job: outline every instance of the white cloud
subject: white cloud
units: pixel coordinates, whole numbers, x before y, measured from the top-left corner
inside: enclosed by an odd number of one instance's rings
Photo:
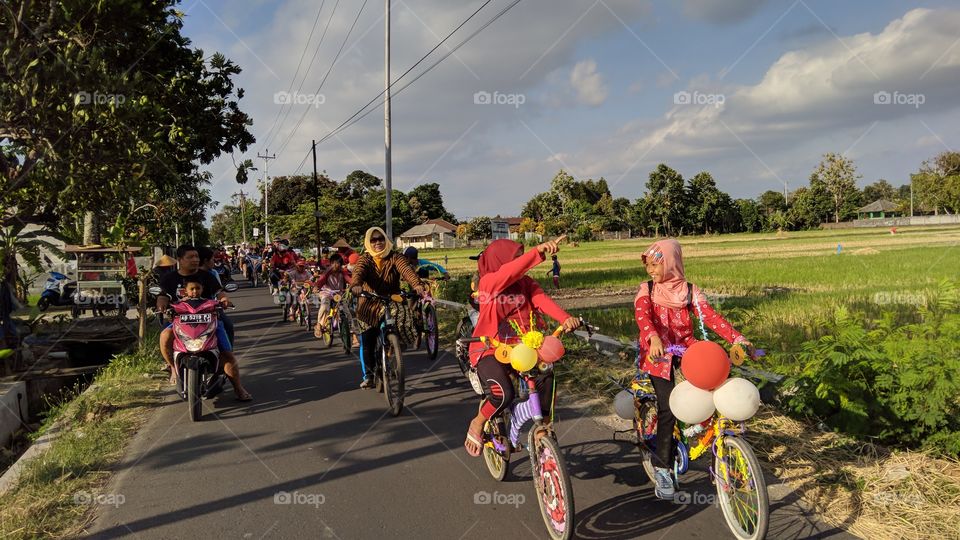
[[[571,71],[569,80],[577,99],[580,103],[595,107],[603,104],[607,97],[608,91],[602,79],[601,74],[597,72],[597,65],[594,59],[589,59],[577,63]]]

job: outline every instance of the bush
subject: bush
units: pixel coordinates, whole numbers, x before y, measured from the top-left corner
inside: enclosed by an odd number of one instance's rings
[[[924,447],[953,456],[960,456],[960,316],[957,312],[959,292],[955,283],[943,282],[929,305],[917,307],[920,322],[904,325],[896,325],[894,313],[886,313],[877,321],[841,308],[827,324],[828,334],[804,344],[798,357],[803,366],[802,372],[786,381],[786,405],[791,411],[820,418],[828,425],[851,434],[876,438],[879,442],[893,446]]]

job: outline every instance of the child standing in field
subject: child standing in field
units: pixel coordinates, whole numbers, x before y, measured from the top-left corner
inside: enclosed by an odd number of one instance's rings
[[[643,264],[651,279],[641,285],[635,299],[635,318],[639,329],[640,369],[649,375],[657,397],[657,419],[656,450],[654,458],[656,483],[655,494],[658,498],[669,499],[675,496],[671,470],[674,461],[672,437],[676,420],[669,407],[669,398],[674,386],[675,357],[664,357],[664,349],[671,345],[689,346],[695,342],[693,321],[695,317],[725,340],[746,347],[752,356],[753,346],[710,306],[701,290],[685,280],[680,243],[673,239],[666,239],[654,243],[642,255]]]
[[[546,273],[552,274],[553,278],[553,282],[555,289],[559,290],[560,288],[559,279],[560,281],[560,266],[557,255],[552,255],[552,268]]]

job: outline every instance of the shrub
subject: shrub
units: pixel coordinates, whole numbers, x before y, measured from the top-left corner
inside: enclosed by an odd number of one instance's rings
[[[894,313],[885,313],[879,321],[841,308],[827,323],[828,333],[822,337],[804,343],[799,358],[803,365],[802,372],[786,381],[787,395],[784,402],[791,411],[820,418],[828,425],[854,435],[874,437],[880,442],[894,446],[925,447],[953,456],[960,456],[960,320],[957,285],[944,281],[930,304],[917,307],[920,322],[903,325],[896,325]]]

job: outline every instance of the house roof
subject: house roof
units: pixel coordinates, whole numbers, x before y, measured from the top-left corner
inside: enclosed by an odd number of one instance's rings
[[[122,251],[129,253],[139,253],[143,248],[129,246],[122,250],[116,246],[105,246],[94,244],[85,246],[68,244],[64,246],[63,251],[67,253],[114,253]]]
[[[511,227],[515,227],[520,225],[523,218],[519,217],[497,217],[495,218],[491,218],[491,221],[504,222]]]
[[[434,224],[445,228],[452,232],[455,232],[457,227],[451,223],[445,220],[441,219],[430,219],[424,223],[425,225],[430,224]]]
[[[434,223],[427,223],[415,226],[401,234],[399,238],[405,238],[431,236],[434,234],[451,234],[455,229],[451,230],[441,225]]]
[[[898,205],[890,201],[883,199],[879,199],[863,207],[858,210],[859,213],[884,212],[894,211],[899,209]]]

